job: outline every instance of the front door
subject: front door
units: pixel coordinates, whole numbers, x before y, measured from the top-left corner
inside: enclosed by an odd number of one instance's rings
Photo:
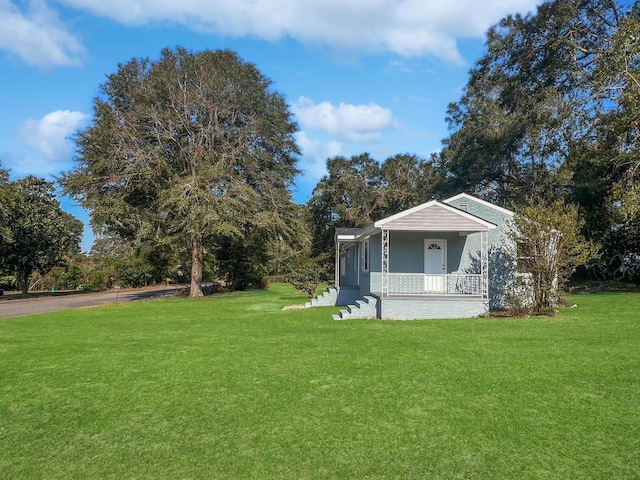
[[[425,292],[430,293],[441,293],[446,291],[445,285],[446,279],[445,275],[446,271],[446,240],[431,240],[429,239],[425,241],[424,271],[425,273]]]

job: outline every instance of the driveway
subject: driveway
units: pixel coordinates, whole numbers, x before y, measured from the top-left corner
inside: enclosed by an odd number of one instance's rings
[[[118,291],[114,290],[104,293],[65,294],[27,298],[12,296],[0,296],[0,318],[29,314],[50,312],[54,311],[133,301],[160,297],[173,294],[186,287],[180,286],[171,286],[158,288],[129,290]]]

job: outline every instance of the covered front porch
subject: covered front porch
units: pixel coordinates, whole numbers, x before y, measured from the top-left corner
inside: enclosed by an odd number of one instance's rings
[[[489,254],[488,231],[497,227],[492,223],[451,206],[433,201],[377,222],[364,229],[341,230],[336,232],[336,287],[359,291],[360,296],[373,295],[379,300],[379,318],[433,318],[426,310],[441,312],[449,309],[454,316],[473,316],[486,312],[489,299]]]
[[[380,263],[369,274],[369,291],[382,299],[396,297],[475,297],[483,299],[488,298],[488,286],[489,278],[487,230],[470,231],[448,230],[440,226],[440,230],[402,230],[382,229],[379,235],[380,246]]]

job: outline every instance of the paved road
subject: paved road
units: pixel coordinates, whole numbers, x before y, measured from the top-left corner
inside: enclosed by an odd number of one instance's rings
[[[86,307],[155,298],[171,294],[185,287],[177,286],[139,290],[111,291],[107,293],[49,296],[26,298],[7,296],[0,297],[0,318],[29,314],[49,312],[61,310]]]

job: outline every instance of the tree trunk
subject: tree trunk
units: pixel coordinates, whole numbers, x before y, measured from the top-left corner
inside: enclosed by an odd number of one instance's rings
[[[203,297],[202,286],[203,255],[204,249],[201,239],[194,235],[191,240],[192,256],[191,275],[190,294],[190,298]]]
[[[29,291],[29,273],[26,269],[22,274],[22,279],[21,277],[22,283],[22,294],[23,296],[27,296]]]

